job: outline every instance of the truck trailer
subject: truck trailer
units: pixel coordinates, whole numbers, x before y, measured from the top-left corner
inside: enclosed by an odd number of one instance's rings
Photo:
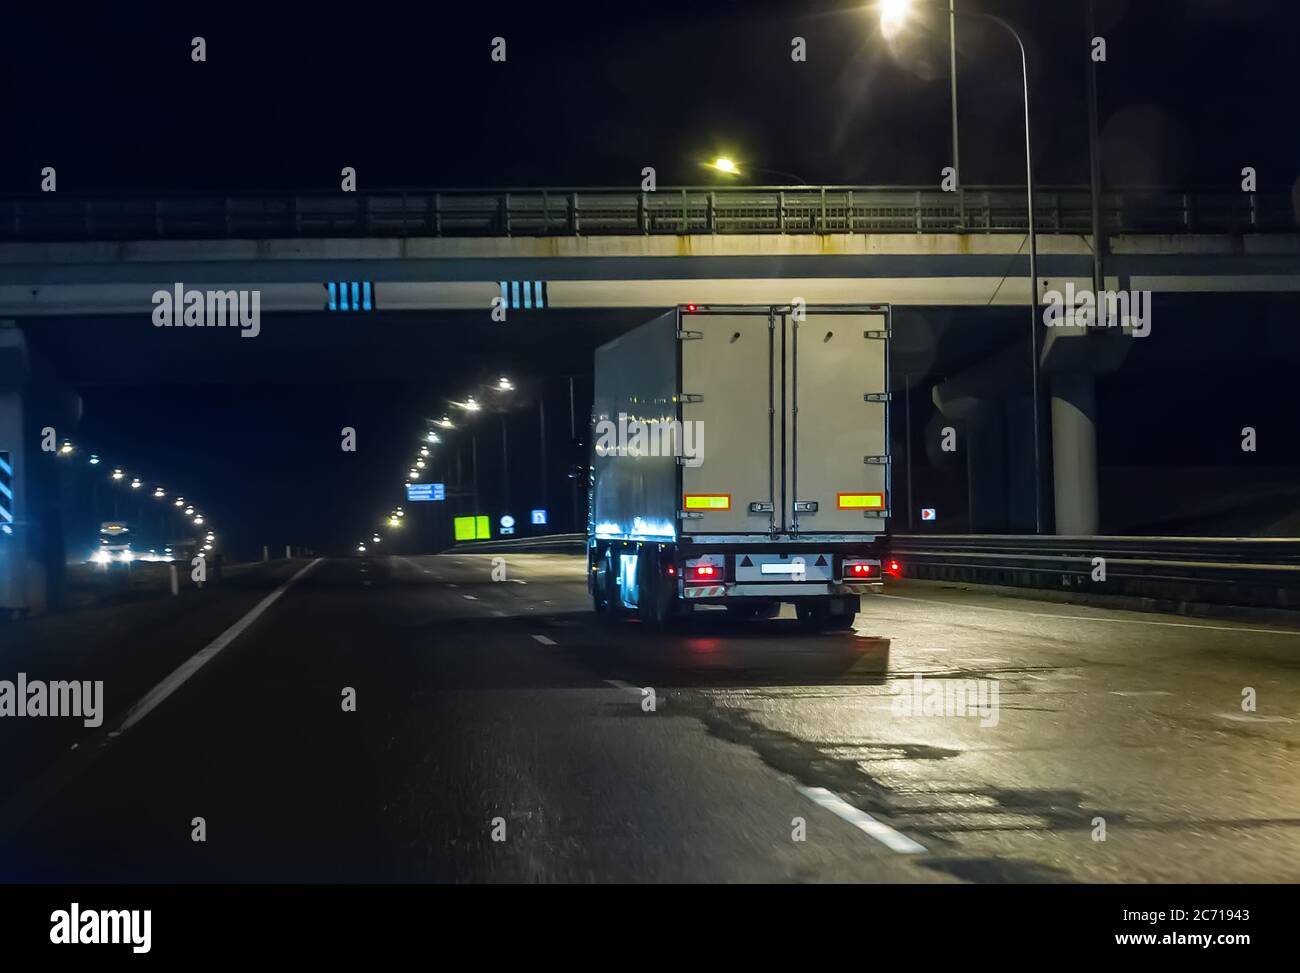
[[[591,472],[587,540],[588,586],[596,612],[611,617],[632,613],[659,627],[704,605],[720,605],[739,618],[771,615],[788,602],[807,625],[844,629],[851,627],[863,594],[879,591],[890,504],[888,305],[806,306],[799,302],[784,306],[681,305],[595,350]]]

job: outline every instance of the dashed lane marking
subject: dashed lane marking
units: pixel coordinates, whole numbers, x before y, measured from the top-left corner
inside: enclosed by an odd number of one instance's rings
[[[826,788],[799,786],[799,791],[815,803],[828,810],[894,851],[903,854],[919,854],[928,851],[925,847],[844,800]]]
[[[531,637],[542,645],[553,646],[558,643],[544,635],[534,634]]]

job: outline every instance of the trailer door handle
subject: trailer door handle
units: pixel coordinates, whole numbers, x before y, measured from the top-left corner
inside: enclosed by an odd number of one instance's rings
[[[754,501],[749,503],[748,507],[749,513],[770,513],[774,512],[774,507],[773,503],[766,501]]]
[[[794,501],[794,510],[796,513],[801,512],[817,512],[819,505],[817,501]]]

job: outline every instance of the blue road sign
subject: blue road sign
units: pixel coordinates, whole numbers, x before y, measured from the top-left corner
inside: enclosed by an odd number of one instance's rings
[[[407,483],[406,488],[407,502],[438,501],[445,501],[445,483]]]
[[[536,525],[545,525],[548,523],[547,516],[547,511],[544,509],[535,509],[531,511],[531,524]]]

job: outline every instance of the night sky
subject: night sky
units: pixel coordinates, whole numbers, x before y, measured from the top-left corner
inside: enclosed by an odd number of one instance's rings
[[[946,29],[892,49],[858,3],[697,3],[348,5],[94,4],[74,17],[29,3],[6,13],[0,44],[6,150],[0,154],[0,194],[34,194],[42,165],[57,166],[60,196],[337,189],[342,166],[357,168],[359,188],[636,185],[644,166],[655,166],[660,185],[709,183],[701,161],[720,153],[822,184],[934,184],[950,158]],[[625,316],[525,337],[512,348],[491,347],[467,321],[376,318],[363,332],[304,318],[286,341],[172,354],[156,333],[117,319],[42,323],[34,342],[84,397],[83,435],[161,480],[208,496],[217,521],[240,522],[244,546],[279,528],[286,539],[326,546],[351,541],[393,503],[421,414],[501,370],[561,393],[567,373],[589,371],[589,348],[636,321]],[[1300,135],[1295,106],[1300,7],[1291,0],[1097,0],[1098,22],[1109,48],[1099,81],[1105,182],[1237,188],[1242,166],[1255,166],[1263,191],[1295,191],[1300,173]],[[1001,14],[1022,28],[1030,47],[1037,179],[1043,184],[1087,181],[1084,7],[1075,0],[959,0],[959,6]],[[958,28],[962,178],[966,184],[1024,184],[1020,78],[1012,43],[993,26],[963,21]],[[368,431],[354,466],[340,467],[337,429],[346,423]],[[208,62],[190,61],[190,38],[206,38]],[[492,36],[507,40],[506,64],[488,59]],[[807,63],[789,58],[793,36],[807,39]]]

